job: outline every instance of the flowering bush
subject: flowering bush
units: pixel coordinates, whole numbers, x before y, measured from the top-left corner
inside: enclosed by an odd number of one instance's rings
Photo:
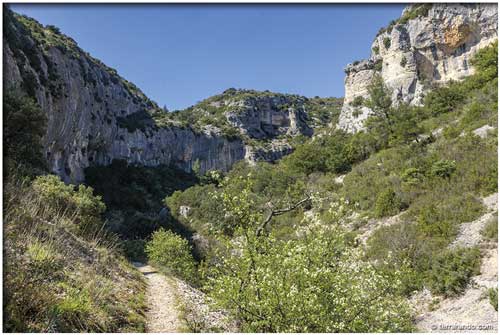
[[[399,294],[401,290],[401,271],[387,272],[378,271],[371,263],[363,261],[358,249],[353,248],[351,237],[336,225],[311,227],[294,239],[285,240],[277,238],[272,232],[268,235],[257,235],[254,229],[260,217],[249,212],[247,188],[238,195],[222,194],[226,215],[231,215],[236,221],[240,221],[238,233],[239,237],[227,240],[225,252],[220,252],[218,257],[220,261],[208,276],[208,291],[218,304],[229,310],[241,321],[242,331],[249,332],[343,332],[408,331],[412,330],[410,313],[405,301]],[[343,211],[342,203],[334,208]]]

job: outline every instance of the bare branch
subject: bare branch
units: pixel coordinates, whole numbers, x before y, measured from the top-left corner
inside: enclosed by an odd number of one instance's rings
[[[288,207],[283,209],[273,210],[270,211],[266,218],[259,227],[258,227],[256,231],[256,235],[259,236],[268,224],[272,219],[273,217],[278,216],[291,211],[310,201],[310,196],[308,195],[307,197]]]

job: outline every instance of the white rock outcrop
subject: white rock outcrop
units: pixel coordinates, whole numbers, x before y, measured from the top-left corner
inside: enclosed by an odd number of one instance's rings
[[[363,128],[363,122],[370,114],[370,110],[356,102],[368,96],[368,86],[375,74],[379,74],[393,93],[393,103],[405,102],[416,105],[420,104],[425,94],[434,85],[443,84],[451,80],[459,80],[472,74],[474,70],[470,63],[472,56],[480,49],[487,46],[497,39],[498,19],[497,4],[460,4],[443,3],[439,4],[429,4],[411,5],[405,8],[401,18],[377,35],[371,47],[371,55],[370,59],[352,63],[346,67],[345,90],[344,103],[337,127],[353,133]],[[414,19],[410,13],[418,13]]]

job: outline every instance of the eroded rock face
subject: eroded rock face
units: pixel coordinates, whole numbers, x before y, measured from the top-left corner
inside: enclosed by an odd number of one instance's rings
[[[285,140],[276,139],[269,142],[265,148],[260,147],[246,146],[246,150],[245,159],[252,165],[258,162],[263,161],[272,162],[280,159],[288,154],[292,153],[293,149],[291,145]]]
[[[234,163],[246,158],[250,161],[279,159],[283,155],[291,152],[291,148],[271,145],[269,148],[254,150],[239,138],[225,137],[217,127],[208,125],[198,131],[174,125],[159,127],[150,115],[164,112],[135,86],[119,76],[116,72],[80,49],[72,39],[53,31],[31,19],[17,16],[8,10],[5,17],[4,42],[4,84],[7,89],[18,87],[35,97],[48,119],[47,132],[43,140],[44,152],[51,170],[67,182],[77,183],[84,180],[84,168],[94,165],[108,165],[115,159],[121,159],[131,163],[148,166],[173,165],[190,172],[194,164],[198,161],[201,173],[211,170],[229,170]],[[311,130],[304,122],[304,110],[291,107],[285,110],[276,108],[286,102],[276,98],[264,97],[244,102],[238,113],[228,113],[227,117],[231,124],[242,132],[258,139],[282,135],[311,134]]]
[[[191,130],[173,127],[167,128],[150,127],[131,131],[118,125],[120,118],[143,111],[151,107],[141,94],[132,94],[115,78],[116,84],[110,76],[106,68],[92,63],[87,57],[81,56],[77,59],[65,56],[58,48],[49,48],[45,57],[37,55],[41,60],[41,73],[25,63],[24,70],[32,74],[38,84],[36,91],[36,97],[43,110],[47,112],[48,120],[47,132],[44,141],[45,154],[51,170],[69,182],[79,182],[84,180],[84,168],[91,165],[106,165],[111,163],[113,159],[120,159],[147,166],[153,166],[161,164],[172,164],[190,172],[193,163],[199,159],[201,172],[213,169],[228,170],[233,163],[244,158],[246,151],[241,140],[228,140],[212,132],[195,133]],[[22,66],[14,56],[8,44],[4,44],[4,63],[9,86],[21,85],[22,79],[19,73]],[[52,62],[59,78],[56,85],[61,85],[60,92],[56,94],[53,88],[42,84],[48,62]],[[92,77],[91,82],[85,80],[85,76]]]
[[[243,134],[256,139],[264,139],[284,135],[294,136],[299,134],[311,136],[313,132],[306,122],[307,115],[303,106],[304,102],[294,102],[298,106],[283,107],[291,104],[291,101],[284,95],[275,94],[270,96],[259,96],[237,101],[233,101],[225,102],[230,106],[236,106],[239,108],[235,111],[227,111],[226,116],[229,123],[233,126],[240,129]]]
[[[370,109],[354,104],[356,97],[368,97],[367,88],[375,74],[380,74],[393,93],[393,103],[404,102],[416,105],[420,104],[425,93],[429,91],[432,84],[443,84],[451,80],[459,80],[472,74],[474,70],[470,63],[472,56],[480,49],[487,46],[497,39],[497,28],[498,16],[496,4],[432,4],[419,16],[390,26],[374,40],[370,59],[347,65],[346,70],[344,103],[337,127],[353,133],[363,128],[363,122],[370,114]],[[408,6],[403,12],[402,18],[416,10],[417,6]]]

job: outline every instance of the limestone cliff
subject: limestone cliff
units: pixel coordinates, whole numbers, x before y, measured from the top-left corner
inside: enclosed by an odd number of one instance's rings
[[[33,19],[15,14],[6,8],[4,12],[4,49],[3,53],[4,85],[6,89],[19,88],[35,98],[47,115],[48,127],[44,142],[44,152],[51,170],[69,182],[81,182],[84,178],[84,168],[93,165],[108,165],[114,159],[123,159],[130,163],[152,166],[162,164],[173,165],[189,171],[195,162],[199,162],[201,173],[213,169],[228,171],[234,162],[244,159],[251,161],[278,159],[292,150],[289,144],[279,145],[274,143],[276,137],[302,135],[310,136],[312,132],[304,105],[305,98],[295,98],[300,104],[291,104],[287,95],[266,94],[249,97],[231,93],[251,92],[238,90],[226,92],[225,99],[211,99],[209,108],[192,107],[180,112],[168,113],[146,97],[136,86],[119,76],[116,72],[78,47],[75,41],[59,32],[55,26],[43,26]],[[264,141],[269,145],[254,147],[250,139]],[[211,118],[212,114],[224,116],[222,122],[216,118]],[[217,107],[223,107],[222,115]]]
[[[497,39],[497,26],[498,16],[496,4],[419,4],[406,7],[401,17],[379,32],[371,46],[371,55],[369,59],[355,62],[346,66],[345,91],[344,103],[337,127],[348,131],[354,132],[363,128],[363,121],[370,115],[370,111],[359,102],[368,95],[367,88],[374,75],[379,74],[393,92],[393,103],[403,102],[418,105],[433,85],[443,84],[451,80],[459,80],[474,73],[469,60],[477,51]]]

